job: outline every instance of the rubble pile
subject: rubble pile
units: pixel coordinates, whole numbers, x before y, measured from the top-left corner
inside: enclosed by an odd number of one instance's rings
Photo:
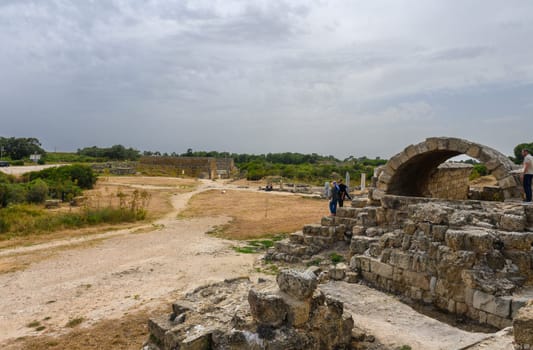
[[[184,299],[172,304],[172,314],[149,320],[150,337],[142,350],[160,350],[175,349],[186,350],[215,349],[252,350],[256,349],[279,350],[365,349],[364,344],[365,335],[361,330],[355,329],[352,316],[344,311],[343,303],[325,295],[317,289],[317,277],[311,269],[303,272],[287,269],[281,271],[276,278],[277,286],[272,282],[262,280],[254,284],[247,278],[236,279],[206,286],[189,293]]]

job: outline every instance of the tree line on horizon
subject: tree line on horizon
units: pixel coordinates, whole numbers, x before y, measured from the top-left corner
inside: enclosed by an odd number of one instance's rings
[[[316,153],[306,154],[290,152],[258,154],[236,153],[213,151],[193,151],[190,147],[185,153],[162,153],[158,151],[140,151],[136,149],[118,144],[110,147],[104,147],[92,146],[79,149],[74,153],[48,153],[42,149],[40,141],[36,138],[10,138],[0,137],[0,145],[3,157],[13,160],[20,160],[37,153],[43,155],[42,162],[94,162],[117,161],[138,161],[142,156],[197,157],[232,158],[244,177],[251,180],[256,180],[270,176],[280,176],[293,180],[317,182],[336,177],[343,177],[348,172],[353,179],[359,179],[361,173],[365,173],[369,179],[375,167],[385,164],[386,159],[351,156],[342,160],[330,155],[324,156]],[[533,152],[533,143],[519,143],[514,149],[514,157],[508,157],[519,165],[522,161],[521,149],[526,148]],[[476,166],[477,161],[470,160],[475,166],[477,176],[487,175],[481,164]]]

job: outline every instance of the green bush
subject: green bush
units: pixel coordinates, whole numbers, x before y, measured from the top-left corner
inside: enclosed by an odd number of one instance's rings
[[[31,172],[25,175],[25,178],[30,181],[34,180],[38,178],[45,180],[47,182],[63,183],[69,181],[73,183],[77,186],[83,189],[92,189],[98,177],[94,172],[91,167],[87,165],[76,164],[73,165],[49,168],[36,172]]]
[[[29,184],[26,196],[28,203],[43,203],[47,196],[49,191],[48,186],[44,181],[40,179],[36,179]]]
[[[13,160],[15,161],[11,161],[10,164],[14,166],[22,166],[24,165],[24,161],[22,160]]]

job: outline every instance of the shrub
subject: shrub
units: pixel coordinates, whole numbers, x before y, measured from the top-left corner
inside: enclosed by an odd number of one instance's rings
[[[40,179],[36,179],[36,180],[29,184],[28,189],[26,196],[28,202],[33,203],[43,203],[45,200],[48,194],[48,186],[44,181]]]

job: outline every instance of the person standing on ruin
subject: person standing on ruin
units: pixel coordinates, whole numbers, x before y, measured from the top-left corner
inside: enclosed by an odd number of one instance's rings
[[[333,181],[330,190],[330,197],[329,207],[331,215],[331,216],[335,216],[336,215],[337,205],[339,201],[340,195],[340,189],[336,181]]]
[[[343,207],[343,203],[345,199],[346,198],[348,198],[350,200],[352,200],[348,192],[348,187],[344,184],[342,179],[340,179],[338,184],[339,190],[339,207]]]
[[[522,149],[523,163],[523,171],[521,175],[521,179],[523,183],[524,190],[526,197],[525,202],[532,202],[532,189],[531,184],[532,186],[533,172],[533,157],[530,153],[528,149]]]

